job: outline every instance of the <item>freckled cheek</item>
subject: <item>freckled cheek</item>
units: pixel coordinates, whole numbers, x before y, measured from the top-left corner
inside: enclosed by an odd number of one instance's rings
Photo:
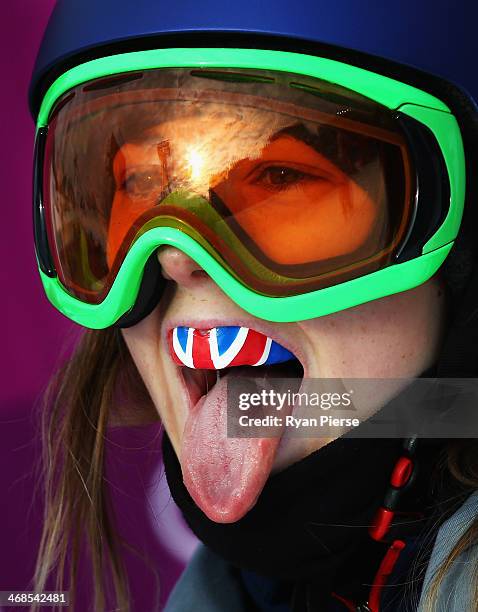
[[[263,190],[260,194],[253,189],[243,189],[240,200],[249,204],[245,207],[239,205],[236,209],[236,219],[254,241],[268,257],[279,263],[288,264],[297,264],[311,262],[344,255],[354,252],[369,240],[373,233],[377,216],[377,207],[365,192],[350,182],[339,185],[332,185],[328,183],[320,188],[312,185],[301,188],[289,188],[286,193],[264,196]],[[371,244],[371,251],[375,250],[376,245]]]
[[[314,319],[300,322],[299,326],[308,339],[311,347],[316,369],[316,375],[327,377],[350,377],[368,375],[370,364],[377,363],[385,351],[379,338],[381,332],[375,327],[374,316],[374,309],[369,308],[366,304]]]
[[[392,377],[415,376],[432,363],[437,347],[440,329],[442,303],[436,300],[436,286],[430,281],[414,289],[369,302],[337,313],[297,323],[308,340],[320,376],[329,377]]]

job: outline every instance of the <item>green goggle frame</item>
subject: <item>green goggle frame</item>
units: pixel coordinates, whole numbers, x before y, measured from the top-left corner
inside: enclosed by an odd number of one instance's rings
[[[198,49],[180,48],[127,53],[94,60],[72,68],[57,79],[46,92],[38,118],[37,129],[47,128],[50,114],[57,100],[70,89],[91,80],[125,72],[162,68],[225,68],[274,70],[315,77],[349,89],[393,110],[410,117],[427,127],[434,136],[443,156],[450,186],[450,205],[445,219],[423,246],[419,255],[411,259],[336,285],[302,294],[285,297],[270,297],[254,292],[241,283],[198,242],[176,227],[153,227],[142,233],[129,250],[110,290],[104,300],[98,304],[85,303],[69,294],[56,276],[46,274],[39,262],[39,270],[47,297],[56,308],[71,320],[90,328],[106,328],[114,324],[134,307],[141,283],[144,267],[151,254],[162,245],[170,245],[180,249],[197,262],[227,295],[242,308],[256,317],[275,322],[287,322],[304,320],[325,315],[415,287],[429,279],[439,268],[448,254],[460,228],[465,196],[465,163],[462,139],[458,123],[448,107],[437,98],[416,88],[384,76],[332,60],[290,52],[244,49],[202,48]]]

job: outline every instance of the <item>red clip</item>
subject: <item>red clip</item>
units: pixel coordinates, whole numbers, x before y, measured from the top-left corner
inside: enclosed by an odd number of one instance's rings
[[[386,584],[388,579],[394,568],[400,554],[407,544],[401,540],[395,540],[389,548],[381,563],[374,579],[373,584],[369,595],[368,606],[372,612],[379,612],[380,599],[383,588]]]
[[[397,488],[401,488],[406,485],[410,478],[412,474],[413,470],[413,463],[411,459],[407,457],[401,457],[397,462],[392,473],[390,482],[392,486]]]
[[[369,530],[370,537],[377,541],[382,541],[389,529],[393,518],[395,513],[391,510],[382,507],[378,509],[378,510],[374,518],[373,523]]]

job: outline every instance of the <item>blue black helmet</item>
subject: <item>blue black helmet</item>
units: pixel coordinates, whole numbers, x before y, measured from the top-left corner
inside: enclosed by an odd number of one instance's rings
[[[478,85],[476,29],[477,6],[470,0],[463,0],[452,7],[446,0],[432,2],[405,0],[395,4],[374,0],[364,3],[348,0],[336,4],[319,0],[304,0],[298,4],[285,0],[245,0],[235,3],[212,0],[202,3],[185,0],[166,2],[159,0],[139,0],[119,3],[115,0],[58,0],[44,37],[33,75],[30,94],[33,113],[37,111],[42,93],[59,73],[86,60],[124,51],[173,46],[208,46],[272,48],[308,52],[339,59],[400,78],[436,92],[446,82],[457,87],[468,94],[468,99],[478,103]]]

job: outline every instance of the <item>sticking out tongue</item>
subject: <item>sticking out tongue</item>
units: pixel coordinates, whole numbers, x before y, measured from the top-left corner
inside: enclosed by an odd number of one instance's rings
[[[185,426],[180,458],[185,486],[196,503],[211,520],[224,523],[237,521],[253,506],[270,473],[280,438],[227,438],[226,430],[227,379],[233,374],[229,373],[217,382],[211,391],[192,408]]]
[[[227,380],[233,376],[245,376],[244,367],[233,367],[204,395],[192,406],[185,425],[180,457],[185,486],[196,503],[211,520],[224,523],[238,521],[254,505],[271,471],[280,437],[262,438],[227,438]],[[293,354],[271,339],[253,330],[237,327],[221,327],[210,330],[197,330],[190,328],[175,328],[170,337],[170,350],[175,361],[193,368],[207,369],[240,365],[258,365],[283,362],[294,358]]]

